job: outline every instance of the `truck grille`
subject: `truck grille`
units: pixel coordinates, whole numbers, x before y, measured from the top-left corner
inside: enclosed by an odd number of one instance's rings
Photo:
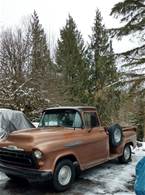
[[[37,163],[35,158],[31,152],[20,151],[7,149],[3,148],[0,148],[0,162],[4,163],[18,166],[22,167],[31,168],[38,168]]]

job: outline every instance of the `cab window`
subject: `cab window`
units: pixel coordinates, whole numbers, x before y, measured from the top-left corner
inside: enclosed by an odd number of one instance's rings
[[[99,122],[96,112],[84,112],[84,119],[85,127],[88,128],[98,127],[99,126]]]
[[[39,127],[61,127],[59,126],[74,128],[82,128],[83,124],[82,126],[82,120],[79,112],[75,110],[71,109],[51,109],[53,110],[49,110],[45,112],[43,113],[45,114],[43,114],[39,124]]]

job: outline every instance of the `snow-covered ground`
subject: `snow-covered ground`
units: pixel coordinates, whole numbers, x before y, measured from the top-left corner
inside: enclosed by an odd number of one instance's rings
[[[101,195],[135,195],[134,191],[135,173],[135,167],[138,161],[144,156],[145,156],[145,143],[143,143],[143,146],[135,149],[133,152],[132,157],[132,161],[128,164],[119,164],[117,160],[106,163],[100,166],[94,168],[85,172],[81,177],[81,179],[76,182],[69,194],[76,194],[83,195],[81,194],[88,195],[96,195],[94,194]]]

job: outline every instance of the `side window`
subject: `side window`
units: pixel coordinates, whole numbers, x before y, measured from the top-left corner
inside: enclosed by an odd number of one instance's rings
[[[91,119],[92,127],[98,127],[100,125],[96,112],[91,112]]]
[[[80,128],[82,128],[82,121],[79,113],[77,112],[76,112],[73,124],[73,127]]]
[[[86,128],[97,127],[99,126],[99,123],[96,112],[84,112],[84,119]]]
[[[91,126],[91,116],[90,112],[85,112],[84,114],[84,118],[85,126],[86,128],[90,128]]]

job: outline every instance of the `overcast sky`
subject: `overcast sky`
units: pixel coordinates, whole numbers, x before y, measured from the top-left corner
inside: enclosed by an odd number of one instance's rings
[[[119,0],[0,0],[0,31],[8,27],[21,25],[22,21],[33,13],[34,9],[35,9],[39,16],[40,22],[43,26],[49,36],[50,39],[56,40],[59,35],[59,31],[65,23],[69,13],[74,19],[86,42],[88,39],[88,37],[91,33],[91,28],[93,24],[95,15],[95,11],[98,7],[101,12],[105,24],[107,28],[113,27],[117,27],[119,25],[119,21],[115,19],[111,16],[109,16],[111,9]],[[133,47],[131,43],[125,40],[124,42],[118,43],[114,42],[113,46],[116,52],[123,51],[127,48]]]

